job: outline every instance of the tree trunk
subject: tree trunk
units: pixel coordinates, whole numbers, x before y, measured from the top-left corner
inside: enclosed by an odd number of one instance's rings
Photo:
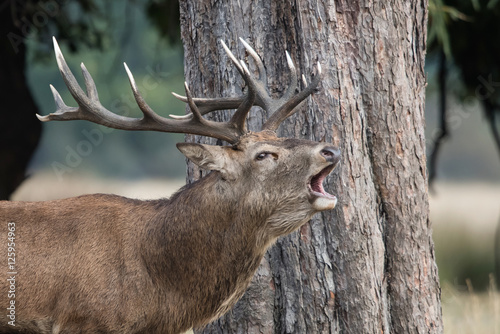
[[[15,24],[13,20],[11,7],[5,4],[0,7],[0,34],[2,38],[0,44],[1,49],[0,56],[0,90],[2,97],[0,128],[0,200],[7,200],[25,178],[25,170],[38,143],[41,132],[41,123],[35,116],[38,110],[29,89],[25,76],[25,64],[26,50],[23,38],[24,35],[20,27]],[[11,6],[15,6],[14,1]]]
[[[306,101],[298,112],[280,127],[279,136],[318,140],[324,137],[342,149],[342,160],[337,172],[327,180],[327,190],[337,195],[340,203],[334,210],[317,215],[297,232],[280,239],[268,252],[248,291],[232,311],[200,332],[215,333],[442,333],[439,283],[429,222],[424,127],[424,103],[425,81],[424,63],[427,15],[427,1],[366,2],[350,1],[262,1],[240,0],[236,2],[189,0],[181,2],[181,29],[184,46],[186,79],[196,97],[234,96],[241,92],[243,82],[222,49],[218,39],[223,39],[238,57],[247,58],[238,36],[250,42],[261,56],[268,72],[270,91],[278,97],[287,86],[289,78],[284,51],[288,50],[300,73],[309,79],[317,60],[325,72],[319,91]],[[257,130],[268,115],[256,108],[249,117],[249,129]],[[199,178],[202,173],[190,164],[188,170],[189,181]],[[229,113],[215,113],[211,119],[227,120]],[[211,139],[188,136],[188,141],[215,142]],[[250,61],[250,70],[256,71],[254,64]]]

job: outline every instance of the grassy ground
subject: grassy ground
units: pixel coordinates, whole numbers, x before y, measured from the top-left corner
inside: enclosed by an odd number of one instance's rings
[[[106,180],[80,175],[66,175],[60,180],[52,172],[46,172],[37,174],[31,177],[22,184],[12,196],[12,200],[36,201],[56,199],[71,197],[84,194],[101,193],[115,194],[138,199],[152,199],[168,197],[185,184],[185,180],[171,180],[161,179],[157,180],[153,179],[132,181],[130,180]]]
[[[442,290],[442,304],[445,334],[500,334],[500,296],[494,280],[495,262],[494,255],[495,233],[500,217],[500,184],[474,184],[438,184],[430,198],[431,220],[433,224],[433,236]]]
[[[433,226],[433,235],[442,289],[442,306],[446,334],[500,334],[500,295],[493,280],[494,264],[494,235],[500,216],[500,184],[437,184],[434,192],[430,197],[431,219]],[[12,198],[18,200],[46,200],[99,192],[117,194],[135,198],[147,199],[167,197],[183,185],[184,180],[151,180],[134,182],[115,180],[102,180],[67,174],[61,182],[51,173],[42,173],[26,181]]]
[[[445,282],[442,286],[442,300],[444,328],[446,334],[500,334],[500,294],[494,285],[494,279],[491,274],[491,286],[488,291],[480,292],[475,292],[469,280],[467,291],[461,291],[450,284]]]

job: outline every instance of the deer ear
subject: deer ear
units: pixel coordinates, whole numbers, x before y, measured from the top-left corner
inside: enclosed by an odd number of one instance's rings
[[[208,145],[193,143],[177,143],[176,145],[179,150],[190,160],[201,168],[211,170],[215,170],[221,172],[223,176],[227,174],[227,171],[225,167],[226,157],[227,154],[223,148],[219,146]]]

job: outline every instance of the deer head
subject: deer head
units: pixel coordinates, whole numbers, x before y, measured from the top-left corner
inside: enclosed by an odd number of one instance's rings
[[[170,119],[158,115],[147,104],[138,89],[133,76],[127,65],[124,64],[135,99],[143,114],[143,118],[131,118],[118,115],[106,109],[100,102],[94,81],[83,63],[81,65],[87,93],[81,89],[66,62],[54,37],[54,46],[59,69],[66,85],[79,107],[70,107],[65,104],[55,88],[50,85],[57,107],[57,112],[44,116],[36,115],[42,121],[86,120],[116,129],[186,133],[212,137],[229,142],[231,146],[215,146],[190,143],[177,144],[178,149],[189,159],[202,168],[219,172],[223,180],[231,182],[239,179],[238,185],[245,189],[268,194],[275,193],[280,186],[296,184],[293,189],[282,190],[310,203],[312,212],[331,209],[336,205],[337,200],[335,196],[327,193],[322,186],[323,181],[340,160],[340,150],[329,144],[294,139],[278,138],[275,133],[280,124],[294,113],[297,106],[315,90],[321,80],[321,65],[317,63],[317,73],[308,86],[304,75],[302,78],[305,88],[297,93],[297,71],[287,51],[286,57],[291,76],[291,82],[283,96],[276,99],[271,97],[267,90],[267,77],[263,62],[253,48],[246,42],[240,38],[245,48],[257,65],[258,78],[254,78],[243,61],[236,58],[222,40],[222,46],[246,83],[246,93],[239,97],[219,98],[193,98],[186,82],[185,85],[186,97],[173,93],[179,99],[188,103],[191,113],[184,116],[170,115]],[[253,106],[259,106],[272,115],[263,125],[260,133],[248,132],[246,124],[246,117]],[[214,110],[237,109],[228,122],[215,122],[206,119],[202,116]],[[263,187],[255,188],[257,184],[275,188],[272,193]],[[283,175],[289,175],[284,183]],[[250,180],[244,180],[251,175]]]

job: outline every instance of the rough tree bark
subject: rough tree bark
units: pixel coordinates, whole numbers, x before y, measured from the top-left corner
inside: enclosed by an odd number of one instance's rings
[[[180,3],[182,37],[184,45],[186,78],[195,96],[229,96],[241,93],[243,82],[223,51],[218,40],[223,39],[238,57],[247,57],[237,37],[246,38],[262,57],[268,73],[271,92],[280,95],[288,84],[288,73],[284,51],[288,49],[300,72],[309,78],[317,60],[322,64],[324,75],[320,90],[304,103],[298,113],[281,126],[279,135],[317,140],[324,136],[342,149],[342,162],[336,173],[328,179],[327,189],[340,199],[335,210],[317,216],[297,232],[279,240],[269,251],[244,297],[229,314],[199,332],[220,333],[442,333],[439,284],[429,221],[424,130],[424,100],[425,80],[424,65],[427,13],[427,1],[318,1],[304,0],[286,1],[240,0],[236,2],[197,0],[187,0]],[[268,115],[256,108],[249,117],[250,129],[258,129]],[[202,173],[190,164],[188,171],[189,182],[198,178]],[[215,143],[210,139],[188,136],[188,140]],[[227,119],[227,115],[216,113],[212,119]]]

